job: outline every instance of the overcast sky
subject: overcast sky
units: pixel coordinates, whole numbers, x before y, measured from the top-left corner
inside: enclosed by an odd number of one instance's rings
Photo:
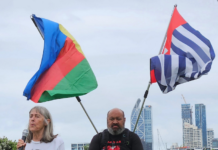
[[[23,129],[27,128],[28,120],[28,113],[31,108],[37,105],[45,106],[51,112],[54,122],[54,126],[55,133],[60,135],[64,139],[66,150],[70,150],[71,143],[84,142],[90,142],[92,138],[96,133],[79,104],[75,98],[71,98],[59,100],[38,104],[26,100],[26,97],[22,96],[24,88],[30,79],[38,69],[40,64],[43,50],[43,41],[40,35],[30,19],[31,14],[57,22],[61,24],[73,35],[80,45],[96,76],[99,85],[97,89],[85,96],[81,96],[82,102],[93,121],[99,131],[106,128],[106,115],[107,111],[115,107],[120,108],[125,111],[126,117],[126,127],[130,129],[130,118],[131,112],[135,103],[138,98],[142,99],[149,81],[149,59],[158,54],[167,27],[172,13],[174,4],[178,4],[178,10],[183,17],[192,27],[201,32],[204,36],[210,40],[216,55],[218,48],[218,4],[217,0],[112,0],[93,0],[89,1],[81,0],[64,0],[58,1],[52,0],[48,1],[40,0],[21,0],[17,1],[7,0],[2,0],[0,6],[0,122],[0,137],[6,136],[10,139],[14,140],[18,140],[21,136]],[[182,146],[182,129],[181,106],[184,102],[181,96],[182,93],[186,97],[186,102],[191,104],[194,109],[195,104],[202,103],[206,105],[207,128],[214,128],[216,138],[218,138],[218,97],[217,87],[218,81],[218,59],[215,58],[211,70],[208,75],[203,76],[197,80],[177,86],[175,90],[167,94],[163,94],[160,90],[157,84],[152,84],[148,98],[144,105],[152,105],[153,109],[153,128],[154,150],[159,149],[158,144],[157,128],[163,140],[169,146],[176,142]]]

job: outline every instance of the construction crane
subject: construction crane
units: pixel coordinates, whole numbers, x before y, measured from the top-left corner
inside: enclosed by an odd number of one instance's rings
[[[183,101],[184,99],[185,104],[187,104],[185,99],[183,95],[182,94]],[[191,106],[191,113],[193,113],[192,108],[194,106]]]
[[[187,104],[183,95],[182,96],[185,103],[186,104]]]
[[[158,143],[159,149],[160,150],[164,150],[165,148],[166,145],[166,150],[167,150],[167,144],[165,145],[163,141],[159,131],[157,128],[158,139]],[[161,141],[159,140],[159,136],[161,140]],[[162,140],[162,144],[164,145],[161,145],[161,142]],[[163,149],[161,148],[163,147]]]

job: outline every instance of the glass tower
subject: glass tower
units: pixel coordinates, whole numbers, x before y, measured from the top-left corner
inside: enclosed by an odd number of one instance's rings
[[[207,132],[206,117],[206,106],[203,104],[195,104],[195,116],[196,126],[201,129],[202,129],[202,144],[205,149],[207,146]]]
[[[183,145],[186,146],[188,145],[185,145],[185,138],[184,129],[185,131],[184,125],[185,123],[189,123],[190,125],[194,124],[192,122],[192,111],[190,107],[190,104],[182,104],[181,107],[182,121],[183,125],[182,123],[183,129]]]
[[[135,133],[138,135],[142,142],[144,150],[153,150],[153,137],[152,115],[152,106],[148,105],[143,108],[139,119]],[[141,101],[142,100],[138,99],[134,106],[134,107],[131,114],[131,131],[133,131],[137,120],[138,115],[140,111],[140,107],[139,105]]]

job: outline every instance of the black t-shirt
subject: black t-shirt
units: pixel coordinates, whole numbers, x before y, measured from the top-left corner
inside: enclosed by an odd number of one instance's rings
[[[108,131],[109,137],[108,144],[107,148],[108,148],[107,150],[127,150],[127,149],[123,142],[123,135],[122,133],[118,135],[111,135]],[[130,131],[129,132],[129,137],[131,148],[130,150],[143,150],[143,147],[141,141],[138,136],[138,135]],[[89,150],[106,150],[104,145],[103,147],[101,143],[102,139],[102,133],[97,133],[93,138],[89,146]],[[128,130],[127,128],[126,130]]]

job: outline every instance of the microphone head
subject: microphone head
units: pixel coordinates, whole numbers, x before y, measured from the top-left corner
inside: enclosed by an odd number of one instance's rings
[[[24,129],[22,133],[23,134],[21,135],[26,137],[28,135],[29,131],[26,129]]]

